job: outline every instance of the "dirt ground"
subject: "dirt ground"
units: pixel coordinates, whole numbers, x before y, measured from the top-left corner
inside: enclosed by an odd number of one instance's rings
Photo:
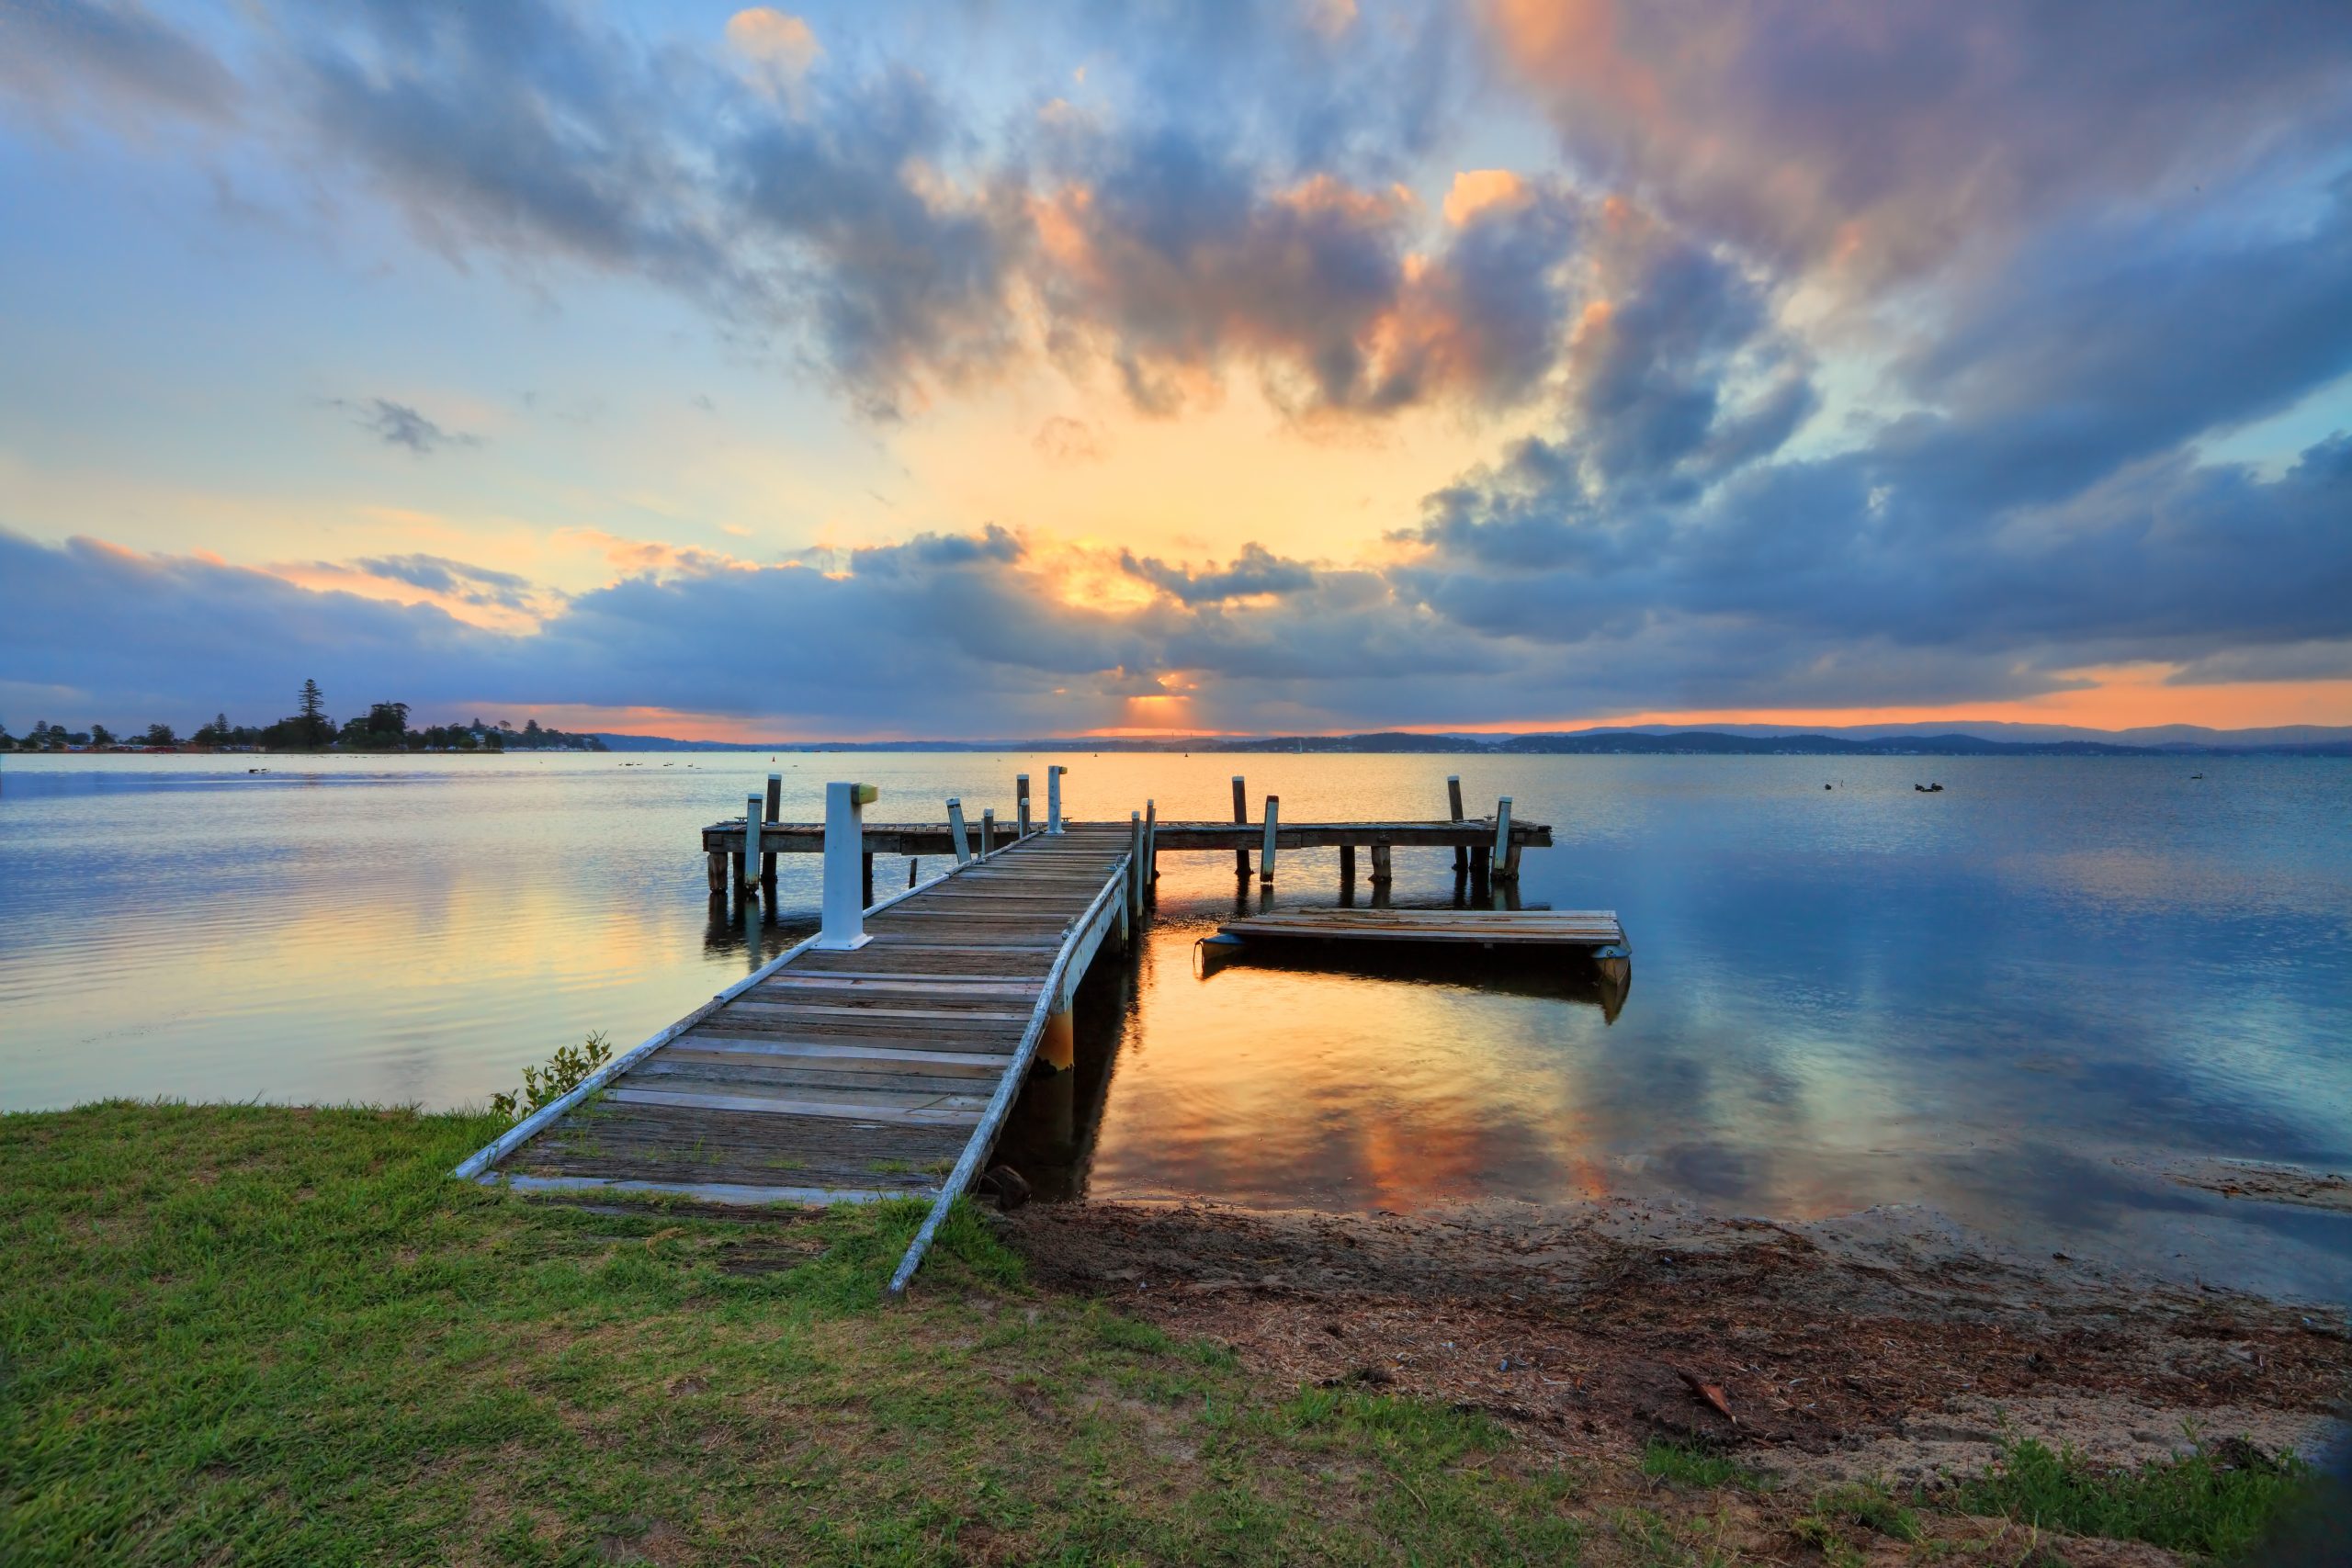
[[[1217,1338],[1273,1379],[1407,1391],[1483,1410],[1565,1451],[1616,1450],[1657,1436],[1719,1447],[1753,1468],[1810,1483],[1870,1475],[1898,1483],[1983,1469],[2005,1437],[2037,1436],[2107,1462],[2129,1462],[2187,1448],[2188,1431],[2315,1456],[2334,1440],[2352,1384],[2352,1336],[2342,1313],[2154,1282],[2062,1258],[2007,1257],[1920,1209],[1877,1211],[1803,1225],[1715,1218],[1626,1199],[1569,1208],[1488,1202],[1404,1215],[1249,1211],[1213,1205],[1033,1204],[1003,1217],[1008,1238],[1047,1286],[1109,1296],[1173,1333]]]

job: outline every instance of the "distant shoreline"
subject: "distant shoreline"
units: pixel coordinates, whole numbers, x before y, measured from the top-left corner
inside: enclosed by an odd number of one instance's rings
[[[1378,731],[1339,736],[1228,737],[1178,739],[1120,737],[989,740],[794,741],[731,742],[595,732],[601,751],[574,747],[538,747],[279,750],[238,748],[131,747],[10,748],[0,756],[189,756],[312,758],[591,756],[655,752],[718,753],[1035,753],[1456,755],[1492,757],[1555,755],[1891,757],[2352,757],[2352,728],[2314,740],[2236,740],[2219,731],[2215,739],[2143,743],[2086,739],[2010,740],[1962,733],[1855,736],[1814,732],[1782,735],[1747,735],[1720,730],[1609,731],[1513,735],[1486,740],[1465,736]]]

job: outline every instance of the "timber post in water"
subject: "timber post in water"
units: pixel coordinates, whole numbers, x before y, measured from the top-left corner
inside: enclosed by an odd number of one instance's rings
[[[1031,831],[1030,775],[1024,773],[1016,776],[1016,835],[1025,839]]]
[[[743,844],[737,863],[739,889],[749,898],[753,885],[749,879],[759,870],[763,800],[757,796],[747,796]]]
[[[781,821],[781,774],[772,773],[767,776],[764,807],[762,818],[763,822]],[[772,849],[764,849],[760,863],[760,878],[771,907],[774,903],[774,889],[777,868],[775,853]]]
[[[1497,813],[1497,833],[1493,852],[1493,874],[1498,880],[1515,881],[1518,874],[1518,848],[1511,836],[1512,796],[1503,796],[1498,799]]]
[[[958,865],[967,863],[971,858],[967,834],[960,797],[949,797],[946,804],[954,852]]]
[[[1464,818],[1461,781],[1459,775],[1449,775],[1446,782],[1449,798],[1450,819],[1456,823],[1464,822]],[[1457,843],[1454,850],[1453,869],[1458,873],[1465,872],[1469,867],[1467,847]]]
[[[1279,795],[1270,794],[1265,800],[1262,845],[1261,854],[1260,878],[1261,886],[1271,884],[1273,878],[1277,846],[1279,807]]]
[[[993,807],[985,807],[982,814],[980,831],[980,854],[984,859],[992,854],[995,847],[996,825],[995,813]]]
[[[1234,775],[1231,780],[1234,823],[1239,827],[1247,827],[1246,786],[1243,775]],[[1236,850],[1236,871],[1238,878],[1245,880],[1250,875],[1250,855],[1247,847],[1238,846]]]

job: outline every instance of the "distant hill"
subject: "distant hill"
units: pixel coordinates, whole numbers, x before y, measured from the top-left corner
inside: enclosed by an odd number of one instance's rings
[[[1490,736],[1385,731],[1336,736],[1118,738],[856,742],[816,741],[716,742],[606,733],[596,735],[609,751],[763,751],[1114,752],[1743,755],[2067,755],[2259,754],[2352,756],[2352,728],[2291,727],[2231,732],[2178,725],[2109,732],[2055,726],[1972,724],[1962,727],[1889,726],[1807,730],[1765,726],[1729,726],[1702,729],[1623,728]]]

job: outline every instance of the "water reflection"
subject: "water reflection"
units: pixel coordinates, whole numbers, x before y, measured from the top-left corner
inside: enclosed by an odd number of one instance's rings
[[[945,795],[1012,819],[1014,774],[1067,760],[1072,816],[1115,822],[1149,797],[1161,821],[1228,818],[1235,770],[1297,820],[1442,817],[1447,773],[1463,773],[1473,816],[1509,793],[1521,819],[1552,823],[1557,848],[1527,853],[1517,886],[1459,874],[1446,851],[1396,851],[1391,885],[1344,879],[1336,851],[1283,852],[1273,884],[1236,884],[1232,856],[1163,853],[1157,917],[1136,953],[1082,991],[1064,1102],[1045,1118],[1065,1191],[1399,1209],[1446,1197],[1633,1192],[1792,1216],[1924,1201],[2006,1238],[2075,1242],[2317,1291],[2352,1283],[2344,1217],[2214,1200],[2143,1176],[2149,1159],[2202,1156],[2352,1165],[2352,763],[2220,758],[2195,784],[2168,759],[1939,760],[1945,795],[1918,796],[1903,759],[1842,761],[1826,793],[1818,759],[858,754],[854,768],[910,818],[939,814]],[[48,1107],[116,1092],[208,1100],[477,1101],[588,1029],[640,1040],[814,928],[817,857],[782,856],[774,896],[711,902],[696,834],[781,772],[786,817],[814,818],[841,758],[757,753],[652,770],[611,758],[274,760],[267,778],[173,757],[0,761],[0,1107]],[[1511,907],[1618,909],[1644,968],[1641,998],[1623,1008],[1487,976],[1251,964],[1196,981],[1191,946],[1237,913],[1340,902]],[[907,867],[883,858],[876,891],[902,886]]]

